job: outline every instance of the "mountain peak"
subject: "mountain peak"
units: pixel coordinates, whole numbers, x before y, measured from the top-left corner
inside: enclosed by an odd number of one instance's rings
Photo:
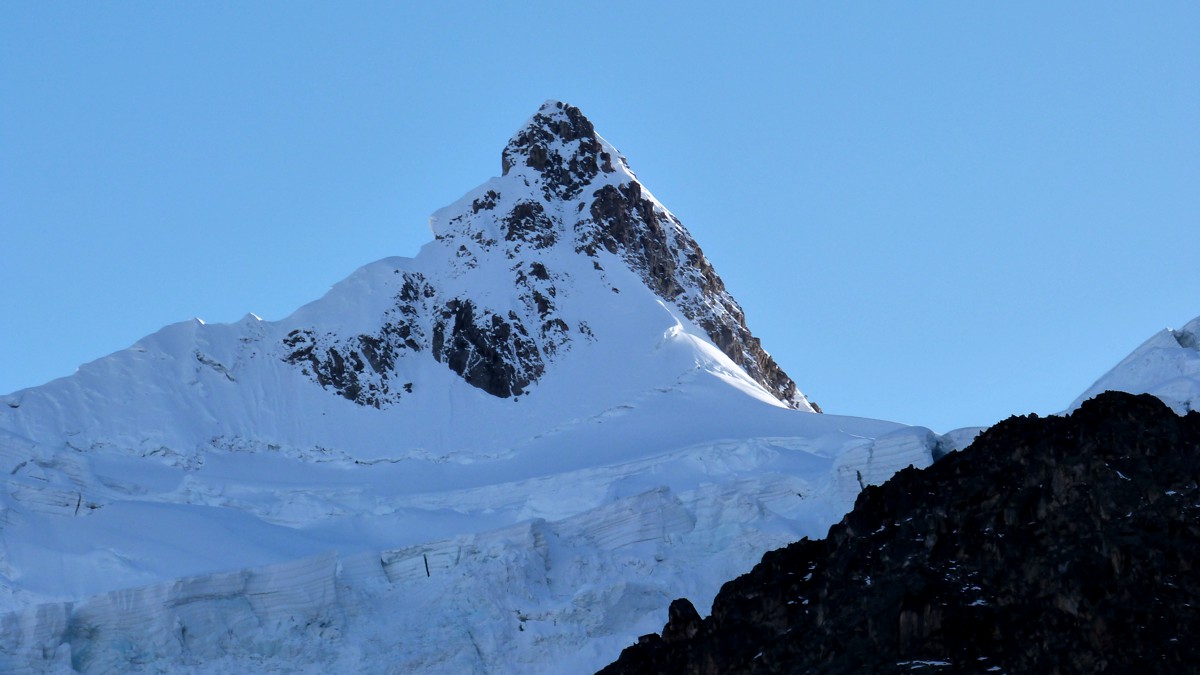
[[[613,285],[606,280],[615,263],[631,270],[657,299],[671,304],[738,367],[784,405],[803,410],[815,409],[748,330],[743,312],[684,225],[644,188],[616,149],[596,133],[594,125],[577,107],[550,99],[510,139],[503,152],[503,175],[473,190],[456,203],[435,213],[430,222],[436,238],[454,252],[458,275],[497,279],[497,273],[483,273],[494,261],[505,271],[523,264],[538,274],[519,274],[512,284],[521,298],[530,279],[538,277],[548,285],[522,304],[538,310],[524,327],[531,336],[541,330],[532,328],[561,318],[555,294],[565,285],[548,279],[575,276],[575,284],[587,276],[607,289]],[[488,391],[517,393],[539,378],[554,354],[508,345],[501,351],[529,355],[518,386],[501,385]],[[562,330],[544,337],[555,354],[569,348],[572,332]],[[510,307],[492,309],[507,317]],[[514,323],[514,336],[524,332]],[[583,265],[573,274],[566,268]]]
[[[78,402],[81,419],[112,418],[112,430],[89,426],[94,444],[144,433],[127,427],[141,418],[91,411],[88,401],[102,399],[87,388],[157,391],[140,383],[155,381],[173,396],[152,395],[167,420],[177,413],[166,401],[188,400],[180,411],[210,406],[204,419],[221,422],[202,436],[262,435],[259,410],[291,409],[299,396],[321,410],[342,398],[358,407],[317,420],[312,416],[274,442],[374,449],[398,427],[414,447],[460,448],[513,443],[525,433],[525,425],[515,426],[508,441],[489,433],[481,442],[470,428],[448,437],[429,419],[455,420],[455,407],[445,401],[470,400],[473,418],[512,419],[514,409],[498,402],[520,400],[528,414],[554,420],[571,406],[573,418],[626,404],[650,392],[673,391],[703,380],[725,393],[801,410],[814,409],[747,328],[742,310],[681,222],[646,190],[578,108],[554,100],[540,107],[503,150],[507,174],[491,178],[430,218],[435,239],[414,258],[390,258],[362,267],[320,299],[277,322],[245,321],[229,325],[182,324],[170,327],[54,389],[47,410],[74,406],[52,398],[60,395]],[[370,442],[346,441],[342,414],[374,426]],[[164,445],[192,447],[196,439],[182,425],[164,423]],[[180,384],[166,377],[149,352],[188,370]],[[76,429],[91,423],[71,421],[61,423]],[[488,424],[464,425],[486,431]]]
[[[615,150],[596,134],[594,125],[577,107],[555,100],[548,100],[509,141],[502,154],[502,169],[505,176],[515,170],[540,183],[547,199],[573,199],[600,173],[613,173]]]

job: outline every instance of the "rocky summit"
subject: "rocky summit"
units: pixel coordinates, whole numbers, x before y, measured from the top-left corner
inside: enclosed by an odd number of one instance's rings
[[[726,584],[714,601],[711,616],[703,620],[685,599],[673,602],[663,634],[644,636],[602,673],[726,673],[1001,672],[1015,673],[1192,672],[1200,661],[1200,579],[1194,568],[1200,557],[1200,412],[1177,416],[1156,397],[1109,392],[1088,401],[1067,418],[1014,417],[993,426],[968,447],[923,470],[904,469],[883,485],[864,489],[853,510],[821,540],[806,539],[767,554],[751,572]]]
[[[587,320],[572,320],[561,311],[563,285],[582,283],[575,264],[555,264],[567,257],[586,257],[590,262],[583,272],[620,294],[606,269],[615,263],[627,266],[655,296],[674,305],[732,360],[769,393],[790,407],[811,411],[811,405],[748,329],[742,310],[684,226],[642,187],[619,152],[597,134],[591,122],[574,106],[550,100],[511,139],[502,152],[502,174],[431,219],[435,235],[450,256],[451,276],[475,282],[448,285],[428,272],[404,270],[402,287],[374,331],[352,335],[321,334],[314,328],[298,327],[285,337],[283,358],[326,388],[362,405],[383,407],[412,393],[413,381],[398,364],[407,353],[427,353],[475,387],[500,398],[522,395],[544,374],[557,355],[594,336]],[[479,290],[492,285],[515,289],[517,303],[480,302]]]

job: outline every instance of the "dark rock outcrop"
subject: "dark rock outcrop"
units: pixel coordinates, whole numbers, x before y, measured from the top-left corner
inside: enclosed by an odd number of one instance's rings
[[[753,571],[724,585],[709,617],[698,623],[679,619],[674,604],[664,636],[645,636],[602,673],[784,673],[948,672],[1066,673],[1193,672],[1200,660],[1200,573],[1200,412],[1178,417],[1155,397],[1108,392],[1088,402],[1068,418],[1013,417],[987,430],[970,446],[922,471],[906,469],[882,486],[864,489],[851,513],[821,541],[804,540],[767,554]]]
[[[571,200],[578,196],[599,172],[612,173],[611,154],[604,151],[593,125],[578,108],[558,102],[544,106],[508,143],[502,154],[502,175],[507,175],[515,165],[524,164],[542,175],[541,187],[546,201]]]
[[[304,374],[345,398],[365,406],[383,408],[412,393],[412,384],[395,366],[407,353],[427,351],[472,385],[502,399],[520,394],[545,371],[546,358],[571,339],[569,328],[560,319],[546,318],[554,307],[552,299],[556,293],[551,275],[543,263],[534,263],[528,267],[517,265],[515,282],[519,297],[532,314],[547,320],[531,323],[512,311],[503,316],[477,307],[470,299],[452,298],[442,301],[433,285],[421,274],[408,273],[392,309],[385,314],[378,333],[342,339],[334,335],[318,335],[310,330],[294,329],[285,339],[286,361],[301,367]],[[431,323],[429,335],[422,326]]]
[[[405,274],[402,289],[396,296],[394,306],[382,317],[379,331],[374,334],[363,334],[345,338],[330,334],[318,334],[310,329],[293,329],[283,340],[284,360],[301,368],[302,373],[312,378],[322,386],[359,405],[383,408],[412,392],[412,384],[395,370],[396,363],[404,354],[429,348],[420,318],[428,313],[428,305],[435,296],[434,289],[421,274]]]
[[[487,311],[477,312],[471,300],[452,300],[446,305],[434,327],[432,345],[433,354],[438,361],[445,363],[468,383],[493,395],[504,398],[523,393],[524,387],[541,375],[544,364],[536,345],[516,314],[510,312],[506,318]]]

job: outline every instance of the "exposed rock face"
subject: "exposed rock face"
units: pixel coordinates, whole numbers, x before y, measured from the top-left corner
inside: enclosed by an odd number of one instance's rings
[[[353,336],[320,335],[300,328],[286,339],[284,357],[323,386],[359,404],[380,407],[394,403],[407,392],[395,384],[408,379],[397,369],[404,352],[427,352],[475,386],[501,398],[523,393],[542,376],[556,355],[570,349],[575,339],[594,337],[585,322],[568,322],[557,309],[559,286],[576,282],[566,270],[552,268],[564,256],[592,258],[586,272],[601,276],[614,257],[633,271],[655,295],[672,304],[707,334],[714,344],[778,399],[795,408],[810,409],[809,403],[746,327],[743,312],[683,225],[643,188],[616,150],[596,134],[593,125],[576,107],[548,101],[509,142],[502,153],[503,176],[490,182],[477,196],[449,210],[434,227],[436,238],[452,256],[447,274],[458,277],[502,263],[518,300],[514,306],[492,306],[467,293],[444,291],[441,278],[412,273],[374,334]]]
[[[398,400],[405,394],[412,393],[412,383],[401,381],[403,376],[395,370],[396,361],[404,352],[428,349],[429,343],[421,318],[429,313],[429,305],[435,296],[433,288],[421,274],[406,274],[402,289],[396,296],[394,306],[381,317],[381,327],[376,334],[362,334],[345,339],[332,335],[318,335],[312,330],[300,329],[292,330],[284,340],[285,353],[284,360],[295,365],[323,386],[356,403],[379,408]]]
[[[577,250],[594,256],[599,248],[621,256],[628,266],[638,273],[649,288],[662,298],[676,303],[688,318],[705,330],[715,345],[780,400],[791,403],[797,396],[797,386],[776,363],[747,328],[742,309],[725,289],[724,284],[689,233],[675,217],[652,201],[636,180],[618,186],[606,185],[595,192],[590,208],[591,219],[576,223]]]
[[[470,300],[452,300],[444,308],[434,328],[432,348],[436,359],[446,364],[470,384],[498,397],[507,397],[523,393],[523,388],[540,376],[544,368],[544,362],[519,317],[511,311],[506,318],[486,311],[478,313]]]
[[[469,299],[441,299],[432,284],[420,274],[406,274],[403,288],[395,299],[395,306],[384,315],[379,332],[343,339],[333,335],[318,336],[311,330],[294,329],[284,341],[287,352],[285,360],[298,366],[321,385],[358,404],[382,408],[413,392],[413,386],[395,368],[398,359],[408,352],[428,352],[470,384],[500,398],[518,395],[544,372],[546,357],[553,354],[559,344],[569,340],[569,329],[560,321],[532,322],[537,340],[529,333],[527,319],[510,310],[505,316],[478,307]],[[555,292],[545,267],[534,263],[527,275],[519,265],[515,286],[521,291],[520,296],[533,315],[547,316],[553,308],[550,298]]]
[[[514,166],[525,165],[541,176],[540,186],[546,201],[573,200],[586,188],[602,169],[608,174],[614,171],[611,154],[605,151],[592,123],[576,107],[557,102],[545,104],[528,124],[511,139],[502,154],[503,175],[507,175]]]
[[[766,555],[752,572],[726,584],[714,602],[712,615],[698,624],[674,606],[663,636],[645,636],[603,673],[846,673],[906,671],[920,665],[924,672],[1087,673],[1099,672],[1191,672],[1200,661],[1200,578],[1195,569],[1200,547],[1200,412],[1178,417],[1156,398],[1109,392],[1089,402],[1068,418],[1011,418],[984,432],[973,445],[922,471],[905,469],[881,487],[867,487],[848,516],[821,541],[804,540]]]

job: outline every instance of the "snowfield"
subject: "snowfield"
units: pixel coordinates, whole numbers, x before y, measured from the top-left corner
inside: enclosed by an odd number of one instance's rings
[[[431,456],[364,462],[329,453],[214,447],[186,456],[153,452],[141,457],[101,448],[85,452],[4,440],[4,566],[7,613],[0,636],[0,668],[7,671],[159,672],[294,671],[301,663],[323,670],[379,672],[579,672],[606,664],[625,646],[663,623],[668,602],[681,595],[709,602],[724,581],[749,569],[765,551],[803,536],[819,536],[849,508],[862,483],[882,481],[899,467],[931,462],[931,432],[883,422],[786,410],[729,388],[723,379],[702,373],[672,392],[656,392],[635,404],[563,425],[506,454],[487,456]]]

